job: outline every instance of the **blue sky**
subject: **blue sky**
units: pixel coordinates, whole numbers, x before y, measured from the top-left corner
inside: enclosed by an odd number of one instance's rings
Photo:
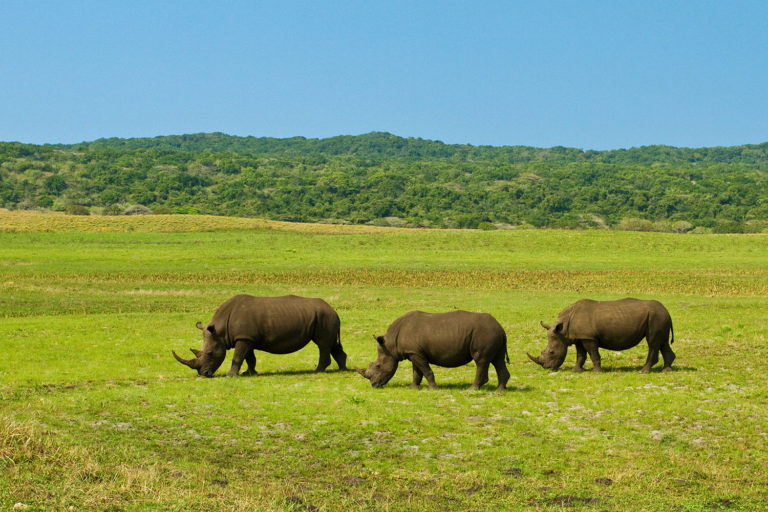
[[[71,143],[103,137],[137,137],[217,131],[235,135],[327,137],[380,131],[453,143],[579,147],[585,149],[613,149],[655,144],[696,147],[768,142],[768,1],[430,1],[426,0],[358,1],[51,1],[1,0],[0,5],[0,140],[33,143]]]

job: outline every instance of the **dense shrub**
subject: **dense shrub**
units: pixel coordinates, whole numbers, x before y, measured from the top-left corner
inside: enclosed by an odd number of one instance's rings
[[[674,221],[671,226],[672,232],[679,233],[687,233],[694,229],[694,225],[692,223],[685,221]]]
[[[768,233],[768,220],[752,220],[745,223],[744,228],[744,233]]]
[[[65,213],[68,215],[81,215],[86,216],[90,215],[90,211],[88,207],[78,204],[68,204],[65,209]]]
[[[103,208],[103,215],[121,215],[123,212],[125,208],[117,204],[112,204]]]
[[[626,218],[622,219],[618,226],[619,230],[630,231],[635,231],[648,232],[654,230],[654,225],[650,220],[637,218]]]
[[[128,207],[123,210],[122,215],[147,215],[152,214],[152,210],[145,206],[139,204],[137,205],[133,205]]]
[[[718,222],[713,228],[713,233],[744,233],[744,224],[740,222],[733,220],[723,220]]]

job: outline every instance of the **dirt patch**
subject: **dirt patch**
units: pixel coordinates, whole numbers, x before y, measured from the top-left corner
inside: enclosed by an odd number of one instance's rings
[[[295,496],[287,496],[286,499],[287,504],[291,505],[298,508],[300,510],[310,512],[318,512],[319,508],[313,505],[305,503],[301,497]]]
[[[583,504],[594,504],[600,501],[596,498],[590,497],[582,497],[567,495],[562,496],[556,496],[545,501],[550,505],[565,506],[569,506]]]
[[[353,475],[348,475],[341,478],[342,481],[349,485],[358,486],[364,483],[365,479],[361,477]]]

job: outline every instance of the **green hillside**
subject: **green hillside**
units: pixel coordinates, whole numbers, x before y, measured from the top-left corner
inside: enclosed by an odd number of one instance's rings
[[[606,227],[637,230],[743,232],[758,232],[768,228],[768,144],[693,149],[657,146],[611,151],[587,151],[562,147],[548,148],[455,145],[382,133],[319,139],[238,137],[217,133],[133,139],[104,139],[72,145],[34,145],[0,142],[0,206],[13,209],[41,208],[81,213],[118,214],[137,204],[157,213],[199,213],[309,222],[341,222],[428,227],[491,228],[524,225],[573,228]]]

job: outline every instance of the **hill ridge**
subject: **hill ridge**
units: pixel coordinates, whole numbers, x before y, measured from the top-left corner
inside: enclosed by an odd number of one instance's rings
[[[384,131],[360,135],[345,135],[323,139],[248,137],[209,133],[130,139],[111,138],[69,145],[36,145],[0,142],[0,207],[15,209],[40,208],[114,214],[125,212],[198,213],[308,222],[337,222],[421,227],[488,228],[523,225],[570,228],[607,227],[685,231],[694,229],[733,232],[762,230],[768,228],[768,144],[693,149],[656,146],[597,152],[564,147],[538,148],[523,146],[475,146],[399,137]]]
[[[55,146],[74,149],[93,148],[116,149],[164,149],[223,152],[305,155],[317,154],[340,155],[459,158],[481,158],[491,160],[506,160],[510,162],[548,161],[585,161],[590,160],[605,162],[630,159],[636,162],[671,161],[708,161],[724,163],[736,161],[758,163],[768,163],[768,143],[692,148],[658,144],[608,150],[586,150],[564,146],[542,147],[519,145],[505,145],[501,146],[460,144],[447,144],[442,141],[411,137],[401,137],[382,130],[358,135],[340,135],[324,138],[308,138],[300,136],[284,138],[229,135],[221,132],[199,133],[132,138],[104,138],[89,142]]]

